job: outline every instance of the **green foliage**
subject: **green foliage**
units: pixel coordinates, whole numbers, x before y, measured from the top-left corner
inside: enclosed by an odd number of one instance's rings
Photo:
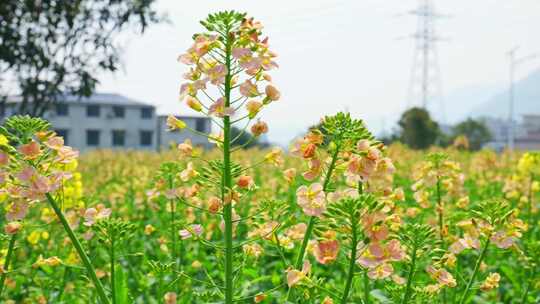
[[[492,200],[487,200],[480,203],[474,208],[471,211],[471,216],[475,219],[481,219],[485,221],[491,225],[497,227],[504,224],[507,220],[515,211],[510,205],[509,202],[503,199],[490,199]]]
[[[384,205],[378,202],[378,201],[372,194],[362,194],[357,198],[344,198],[332,204],[328,207],[325,223],[328,228],[338,231],[345,231],[346,238],[351,238],[353,234],[360,236],[363,234],[363,230],[360,224],[360,220],[363,215],[376,211],[382,208]]]
[[[440,130],[437,122],[433,121],[427,111],[421,108],[412,108],[403,113],[398,123],[400,130],[400,140],[413,149],[425,149],[434,144],[440,134]]]
[[[230,11],[225,11],[212,14],[209,14],[206,20],[200,21],[201,25],[203,25],[208,31],[224,33],[230,30],[239,25],[246,17],[246,13],[240,13],[232,10]]]
[[[132,303],[129,296],[129,291],[128,287],[127,278],[124,271],[122,267],[118,267],[116,271],[115,272],[115,279],[114,277],[116,289],[115,297],[115,303],[118,304],[128,304]]]
[[[442,164],[445,161],[449,159],[449,158],[448,154],[440,152],[434,152],[436,153],[432,153],[428,154],[427,160],[432,163],[435,168],[439,168]]]
[[[119,219],[114,218],[112,219],[107,219],[98,221],[95,225],[92,226],[97,236],[99,241],[105,244],[109,247],[114,245],[114,244],[118,245],[122,241],[130,239],[133,235],[135,231],[136,226],[126,221]]]
[[[6,136],[10,142],[19,144],[23,144],[29,142],[36,133],[48,131],[50,128],[50,123],[43,119],[35,117],[31,117],[27,115],[15,115],[17,116],[12,116],[7,119],[2,127],[0,127],[0,134]]]
[[[491,140],[492,136],[489,130],[483,122],[479,120],[475,120],[470,118],[464,121],[459,123],[452,128],[452,133],[453,139],[461,135],[466,136],[469,142],[469,148],[475,151],[481,149],[483,144],[484,144]]]
[[[404,225],[397,236],[401,243],[411,250],[415,248],[417,251],[422,252],[426,255],[429,256],[433,254],[432,248],[436,245],[435,232],[434,228],[424,224],[419,224],[416,223]]]
[[[201,184],[211,187],[218,187],[222,184],[223,174],[223,167],[224,169],[223,161],[219,160],[211,160],[202,168],[199,180]],[[236,178],[240,176],[244,169],[240,164],[231,163],[231,177]]]
[[[373,140],[373,136],[365,126],[364,122],[359,119],[355,119],[351,117],[350,113],[340,112],[333,116],[326,116],[322,122],[321,129],[331,138],[335,141],[343,140],[346,141],[351,141],[355,143],[361,139],[366,139]]]
[[[63,94],[68,93],[80,96],[90,96],[98,83],[97,75],[105,71],[115,72],[118,68],[120,60],[120,50],[117,37],[123,32],[136,29],[142,34],[150,24],[159,22],[162,18],[158,17],[153,7],[155,0],[135,1],[88,0],[70,1],[42,0],[38,1],[3,0],[0,6],[0,19],[3,23],[0,27],[0,69],[3,75],[2,81],[14,83],[22,98],[18,108],[19,113],[40,116]]]

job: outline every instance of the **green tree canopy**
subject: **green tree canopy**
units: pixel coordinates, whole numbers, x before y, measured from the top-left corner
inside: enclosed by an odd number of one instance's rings
[[[489,130],[486,126],[482,121],[471,119],[473,118],[468,118],[468,119],[454,126],[452,130],[453,137],[455,138],[461,135],[466,136],[469,142],[469,146],[471,150],[477,150],[481,149],[482,145],[487,142],[491,140],[492,136]]]
[[[434,144],[440,134],[440,130],[437,122],[433,121],[428,113],[425,109],[414,107],[403,113],[398,123],[400,130],[400,140],[405,144],[414,149],[424,149]]]
[[[117,36],[128,29],[133,29],[141,33],[151,24],[162,20],[152,7],[156,0],[74,0],[70,1],[50,0],[1,0],[0,5],[0,84],[0,99],[6,101],[7,88],[11,88],[9,93],[21,94],[22,100],[18,112],[40,116],[61,94],[69,93],[79,96],[90,96],[95,89],[98,74],[103,71],[116,71],[119,64],[119,46]]]

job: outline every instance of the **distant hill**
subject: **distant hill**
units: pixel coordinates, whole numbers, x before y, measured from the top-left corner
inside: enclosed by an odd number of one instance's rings
[[[540,69],[531,73],[520,81],[516,82],[514,87],[515,91],[515,103],[514,112],[517,118],[524,114],[540,114]],[[469,112],[469,115],[475,117],[488,116],[492,117],[507,118],[509,109],[509,103],[508,88],[503,89],[486,101],[475,107]]]
[[[479,107],[496,94],[501,91],[501,86],[493,84],[494,85],[471,85],[452,91],[446,95],[443,101],[445,109],[445,121],[452,124],[459,122],[471,115],[471,113],[474,109]]]

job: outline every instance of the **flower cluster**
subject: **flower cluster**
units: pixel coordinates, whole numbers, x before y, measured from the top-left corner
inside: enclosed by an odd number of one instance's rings
[[[418,204],[423,208],[431,207],[430,200],[436,191],[439,191],[440,198],[443,203],[451,203],[453,199],[458,199],[458,204],[460,208],[465,208],[468,202],[468,198],[463,191],[464,175],[461,171],[460,165],[456,162],[448,160],[446,155],[439,153],[428,155],[428,161],[423,162],[420,166],[413,171],[413,180],[416,182],[411,186],[414,193],[414,197]]]
[[[0,183],[2,187],[0,191],[4,198],[7,207],[6,218],[10,222],[24,219],[31,206],[44,200],[46,195],[59,191],[66,181],[73,177],[73,169],[76,165],[76,160],[78,156],[78,152],[65,145],[63,139],[48,129],[48,123],[36,119],[36,127],[16,130],[12,127],[18,123],[19,117],[14,117],[6,122],[7,127],[2,137],[0,149]],[[13,132],[21,132],[23,136],[15,136]]]

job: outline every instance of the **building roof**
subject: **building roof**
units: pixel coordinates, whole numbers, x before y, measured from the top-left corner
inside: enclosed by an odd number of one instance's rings
[[[100,104],[114,105],[137,106],[144,106],[155,107],[148,103],[143,102],[129,98],[125,96],[119,94],[109,93],[96,93],[88,97],[82,97],[70,94],[63,94],[58,97],[58,101],[68,103],[77,103]],[[7,102],[10,103],[17,103],[22,101],[22,97],[20,96],[12,96],[8,97]]]

